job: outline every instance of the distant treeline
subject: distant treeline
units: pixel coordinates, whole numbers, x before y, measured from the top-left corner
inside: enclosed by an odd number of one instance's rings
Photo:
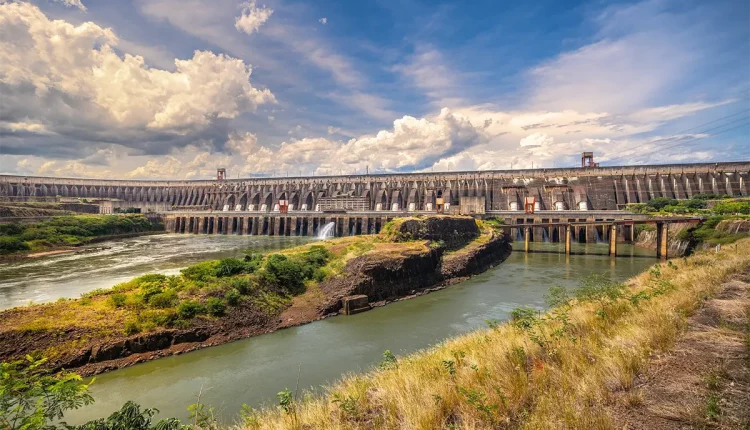
[[[59,246],[74,246],[79,245],[94,238],[141,232],[160,230],[164,227],[160,224],[155,224],[142,215],[87,215],[83,216],[62,216],[39,222],[29,223],[18,223],[0,224],[0,254],[8,254],[27,251],[36,251]]]

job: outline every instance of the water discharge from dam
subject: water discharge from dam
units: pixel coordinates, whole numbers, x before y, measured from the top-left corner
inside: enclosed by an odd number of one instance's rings
[[[133,400],[145,406],[159,409],[162,417],[175,416],[183,419],[187,417],[186,407],[195,401],[195,395],[202,389],[204,402],[215,407],[225,422],[233,422],[243,403],[256,407],[262,404],[273,404],[278,391],[296,386],[297,370],[301,365],[300,389],[316,388],[335,381],[347,372],[366,371],[379,362],[383,351],[389,349],[399,356],[432,345],[444,339],[485,326],[485,320],[506,320],[512,309],[521,306],[544,307],[544,295],[551,286],[562,285],[575,288],[581,278],[594,273],[604,273],[618,280],[624,280],[655,263],[650,251],[622,245],[624,256],[614,259],[607,256],[607,245],[585,245],[588,255],[565,255],[560,253],[559,244],[535,244],[535,253],[515,252],[499,266],[469,280],[440,291],[352,316],[331,318],[309,324],[177,356],[168,357],[97,376],[92,391],[96,404],[66,415],[66,420],[71,424],[105,416],[117,409],[127,400]],[[207,236],[184,236],[200,245]],[[266,240],[279,241],[283,239],[277,237]]]
[[[334,230],[335,224],[334,222],[330,222],[324,225],[318,234],[318,239],[325,239],[334,237]]]

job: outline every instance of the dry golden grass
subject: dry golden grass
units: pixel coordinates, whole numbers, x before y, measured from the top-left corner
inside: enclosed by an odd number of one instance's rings
[[[625,297],[604,305],[597,302],[573,302],[570,308],[558,309],[547,315],[554,318],[532,330],[524,330],[509,323],[451,339],[433,348],[400,358],[396,366],[362,375],[350,375],[328,388],[326,395],[314,397],[295,405],[291,414],[272,408],[260,411],[240,429],[432,429],[451,428],[474,429],[507,428],[540,429],[561,428],[584,429],[612,429],[613,423],[605,407],[615,391],[629,389],[636,375],[642,370],[651,353],[669,349],[684,327],[686,318],[730,276],[750,267],[750,240],[743,240],[717,254],[703,253],[663,265],[630,279]],[[639,292],[648,298],[632,300]],[[635,392],[632,402],[640,401]]]

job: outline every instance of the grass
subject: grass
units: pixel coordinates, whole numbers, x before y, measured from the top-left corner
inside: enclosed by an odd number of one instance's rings
[[[340,429],[435,429],[454,428],[485,429],[503,427],[526,429],[568,428],[612,429],[614,424],[606,408],[612,392],[629,390],[653,353],[668,350],[684,328],[687,317],[730,276],[750,267],[750,239],[738,241],[735,249],[724,249],[720,253],[702,252],[687,258],[657,265],[623,285],[591,285],[576,299],[555,296],[559,305],[546,314],[518,310],[515,320],[448,340],[433,348],[390,361],[388,365],[364,374],[349,375],[327,389],[326,395],[310,396],[286,411],[270,408],[253,413],[253,422],[240,428],[285,429],[311,428]],[[714,405],[709,397],[706,401],[706,414],[718,413],[718,402]],[[631,396],[634,404],[642,401],[637,392]]]

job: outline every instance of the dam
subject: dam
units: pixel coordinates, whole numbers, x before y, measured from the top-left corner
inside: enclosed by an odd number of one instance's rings
[[[328,211],[364,212],[384,212],[390,215],[425,212],[431,213],[480,214],[523,211],[527,197],[533,198],[535,211],[617,211],[629,204],[644,203],[659,197],[687,199],[694,195],[708,193],[738,197],[749,196],[750,161],[734,162],[634,166],[593,167],[465,172],[372,174],[366,175],[164,181],[108,180],[0,175],[0,198],[18,200],[63,197],[107,200],[121,208],[137,208],[144,212],[203,211],[274,213],[284,210],[301,216]]]

